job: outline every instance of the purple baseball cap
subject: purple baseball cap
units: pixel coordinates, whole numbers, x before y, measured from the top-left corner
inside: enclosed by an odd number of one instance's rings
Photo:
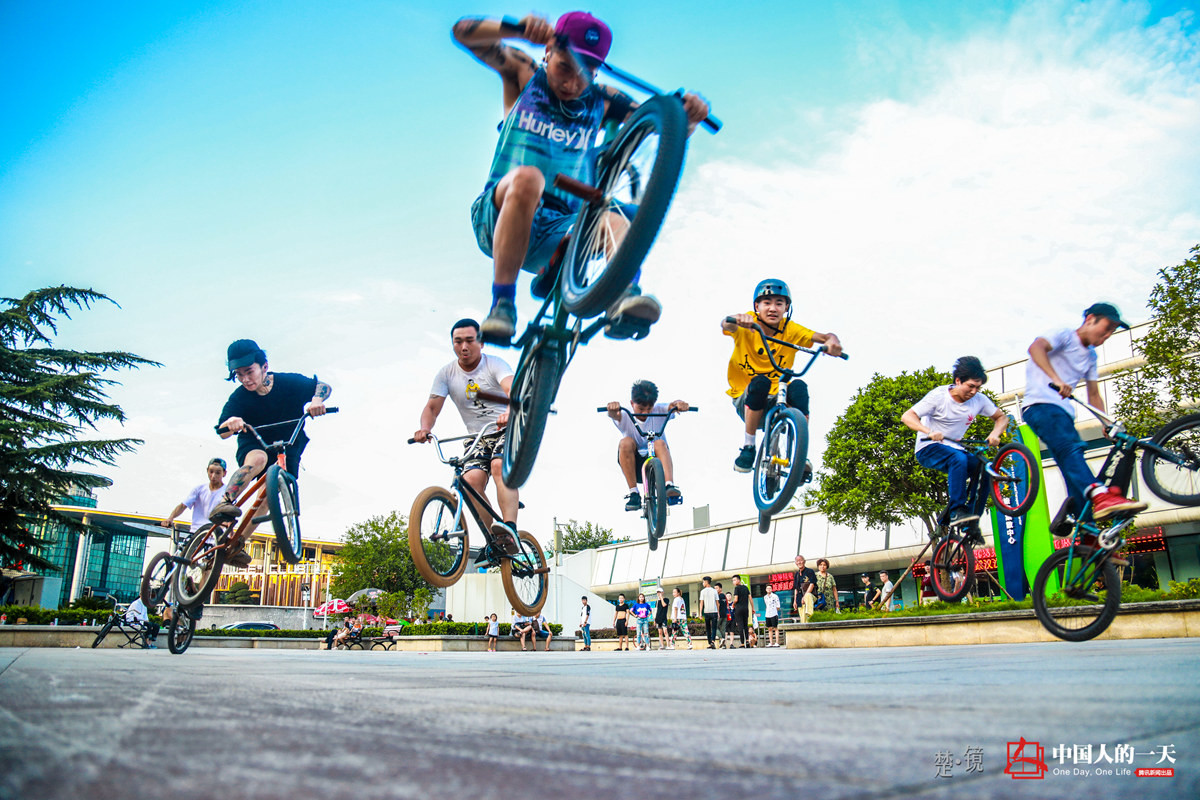
[[[573,50],[578,54],[599,64],[604,62],[609,52],[612,41],[612,34],[610,29],[604,22],[587,12],[575,11],[562,15],[557,22],[555,29],[556,36],[565,37]]]

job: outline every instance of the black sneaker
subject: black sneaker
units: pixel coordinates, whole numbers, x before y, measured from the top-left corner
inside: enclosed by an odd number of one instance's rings
[[[481,336],[484,342],[493,344],[510,345],[516,330],[516,312],[515,303],[507,298],[499,298],[494,303],[487,317],[481,325]]]
[[[681,492],[678,487],[671,483],[667,483],[665,487],[667,503],[669,505],[680,505],[683,501]]]
[[[227,563],[238,568],[244,568],[249,566],[252,562],[252,558],[250,554],[243,549],[242,549],[228,559]]]
[[[662,308],[658,300],[650,295],[642,295],[640,287],[631,284],[606,311],[607,324],[605,328],[605,336],[614,339],[629,339],[640,340],[647,336],[652,325],[660,319]]]
[[[801,485],[806,484],[811,482],[813,478],[813,469],[811,460],[806,460],[804,470],[801,481]]]
[[[492,524],[490,531],[496,543],[504,553],[511,556],[516,555],[520,552],[516,539],[511,529],[507,525],[497,522]]]
[[[979,519],[979,515],[970,513],[964,509],[960,508],[951,512],[949,523],[950,527],[961,526],[965,526],[971,523],[976,523]]]
[[[209,517],[209,521],[215,523],[229,522],[237,519],[241,513],[241,508],[232,503],[226,502],[222,502],[213,509]]]
[[[741,473],[747,473],[753,471],[756,453],[756,448],[752,445],[744,445],[735,461],[734,470]]]
[[[625,496],[625,511],[637,511],[641,509],[642,505],[642,501],[639,492],[635,489]]]

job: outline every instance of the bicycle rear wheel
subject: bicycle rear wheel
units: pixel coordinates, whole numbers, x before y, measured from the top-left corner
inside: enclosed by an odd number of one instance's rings
[[[169,652],[173,654],[181,654],[188,649],[193,639],[197,622],[186,609],[178,609],[174,615],[168,629],[167,641]]]
[[[278,549],[286,562],[294,564],[301,560],[303,552],[299,518],[300,512],[298,496],[298,484],[296,478],[276,464],[272,464],[268,469],[266,477],[267,500]]]
[[[178,603],[177,614],[181,609],[187,609],[204,602],[214,589],[219,578],[225,561],[225,550],[208,541],[209,536],[194,535],[185,548],[182,558],[185,560],[174,573],[172,581],[172,592]]]
[[[511,409],[503,446],[503,479],[508,488],[517,489],[525,483],[533,467],[544,433],[546,421],[560,380],[563,363],[563,353],[556,344],[534,341],[522,354],[511,389],[510,398]]]
[[[503,558],[501,562],[501,577],[505,592],[513,607],[519,614],[529,616],[537,614],[546,602],[548,591],[548,572],[543,551],[536,539],[526,531],[519,531],[519,553],[511,558]]]
[[[665,531],[667,511],[667,504],[665,484],[665,473],[662,461],[657,458],[651,458],[644,465],[644,488],[645,492],[643,514],[646,520],[649,550],[656,550],[660,538]]]
[[[755,463],[754,474],[754,489],[756,505],[760,511],[772,516],[785,509],[795,496],[804,473],[808,442],[807,420],[798,410],[786,407],[778,407],[769,413],[768,426]]]
[[[935,592],[942,601],[949,602],[958,602],[970,591],[974,584],[975,570],[975,559],[973,548],[956,534],[948,534],[934,549],[934,555],[930,562],[931,581]]]
[[[1036,576],[1033,588],[1033,606],[1038,619],[1048,632],[1061,639],[1077,642],[1092,639],[1108,628],[1118,611],[1121,595],[1121,585],[1117,567],[1107,558],[1102,564],[1088,563],[1093,549],[1077,546],[1071,559],[1071,548],[1063,548],[1056,551],[1043,563]],[[1102,581],[1103,588],[1097,588]]]
[[[110,631],[115,623],[116,615],[114,614],[109,617],[95,637],[92,643],[91,647],[94,648],[98,647]]]
[[[469,555],[468,538],[465,515],[458,517],[457,498],[443,487],[430,487],[421,492],[414,501],[409,517],[408,531],[409,549],[418,572],[434,587],[445,588],[459,580],[465,570]]]
[[[172,553],[160,552],[153,557],[144,571],[140,585],[140,598],[148,610],[152,610],[164,600],[170,590],[170,582],[172,563],[170,559]]]
[[[1141,469],[1144,480],[1153,493],[1166,501],[1180,505],[1191,506],[1200,505],[1200,414],[1190,414],[1167,423],[1155,433],[1152,441],[1175,456],[1180,464],[1149,449],[1145,451],[1142,458]]]
[[[992,463],[993,469],[1002,475],[1002,479],[992,479],[992,494],[996,507],[1002,514],[1012,517],[1023,515],[1033,506],[1040,488],[1040,475],[1034,455],[1026,446],[1015,440],[1000,447],[999,451]]]
[[[603,201],[583,205],[576,216],[563,264],[562,295],[565,308],[583,319],[600,314],[630,285],[652,245],[668,210],[683,166],[687,140],[687,121],[681,100],[672,96],[661,96],[649,98],[624,123],[612,143],[597,161],[596,188],[603,194]]]

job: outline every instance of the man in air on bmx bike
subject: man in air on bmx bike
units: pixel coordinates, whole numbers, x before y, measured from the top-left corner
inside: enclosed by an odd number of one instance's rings
[[[734,465],[735,471],[746,473],[754,469],[757,431],[762,428],[767,410],[779,401],[779,377],[763,349],[763,343],[754,324],[761,325],[766,335],[803,347],[812,347],[814,342],[825,345],[826,351],[831,357],[842,354],[842,344],[834,333],[819,333],[792,321],[792,297],[788,286],[783,280],[767,279],[759,282],[754,291],[753,312],[732,315],[734,322],[722,321],[721,328],[724,334],[734,339],[734,347],[727,368],[729,387],[727,394],[732,398],[735,409],[745,423],[745,440]],[[809,397],[806,383],[797,377],[787,385],[786,404],[809,417]],[[776,363],[786,369],[794,365],[796,350],[778,345],[771,350]]]
[[[420,427],[412,436],[416,442],[426,442],[448,396],[455,405],[469,434],[476,435],[488,424],[495,423],[498,430],[484,435],[475,454],[465,466],[463,479],[482,496],[490,476],[495,479],[498,508],[504,519],[492,522],[491,532],[505,552],[513,556],[519,552],[516,537],[519,490],[508,488],[502,479],[502,456],[506,426],[509,415],[507,401],[513,378],[513,369],[501,358],[483,354],[479,323],[472,319],[463,319],[454,323],[451,333],[456,360],[447,364],[436,374],[427,403],[421,412]],[[479,509],[482,518],[486,519],[483,509]]]
[[[666,481],[666,497],[669,506],[682,504],[682,493],[673,482],[673,462],[664,431],[670,411],[686,412],[691,406],[684,400],[676,400],[669,403],[657,403],[658,387],[649,380],[638,380],[631,386],[630,407],[637,417],[641,430],[658,435],[654,442],[654,454],[662,463]],[[625,511],[637,511],[642,509],[642,498],[637,488],[641,467],[649,452],[649,443],[623,411],[618,400],[607,403],[607,413],[622,436],[618,446],[618,462],[627,484],[627,494],[625,498]],[[655,417],[643,416],[650,414],[664,415]]]
[[[247,424],[259,428],[295,419],[304,415],[319,416],[325,414],[325,403],[332,391],[330,386],[315,378],[293,373],[274,373],[269,370],[266,353],[252,340],[240,339],[230,344],[227,350],[228,381],[237,380],[241,384],[230,396],[221,412],[218,432],[222,439],[238,435],[237,461],[239,466],[227,483],[223,502],[215,507],[209,517],[213,523],[236,520],[242,511],[235,503],[239,495],[270,464],[270,458],[256,438],[244,428]],[[287,472],[297,477],[301,456],[309,439],[302,431],[293,447],[287,448]],[[242,548],[227,560],[237,567],[247,567],[252,559],[244,548],[249,539],[248,535],[242,541]],[[269,443],[278,437],[263,434],[263,439]]]
[[[564,14],[553,28],[546,19],[531,14],[522,19],[518,31],[496,19],[463,18],[452,29],[456,41],[502,77],[505,116],[487,183],[472,205],[472,223],[480,249],[494,260],[493,302],[480,330],[484,341],[508,345],[516,331],[515,286],[522,267],[547,280],[541,285],[535,280],[534,293],[545,296],[554,277],[544,274],[557,246],[570,229],[581,200],[553,185],[557,174],[589,183],[594,165],[592,149],[602,125],[609,120],[623,122],[636,107],[629,95],[594,83],[595,73],[608,55],[613,36],[607,25],[590,14],[577,11]],[[617,339],[633,335],[623,321],[645,330],[660,318],[661,306],[655,298],[643,294],[635,281],[609,308],[607,334]],[[682,102],[691,128],[708,116],[708,104],[695,94],[685,94]],[[522,50],[504,44],[504,39],[517,37],[547,48],[541,66]],[[625,234],[624,220],[613,219],[613,236],[618,244]]]

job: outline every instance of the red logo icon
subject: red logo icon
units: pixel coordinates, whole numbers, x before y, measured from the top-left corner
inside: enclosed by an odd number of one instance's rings
[[[1022,738],[1017,742],[1007,742],[1007,762],[1004,772],[1014,779],[1029,780],[1043,780],[1048,767],[1044,761],[1044,749],[1038,742],[1028,742]]]

